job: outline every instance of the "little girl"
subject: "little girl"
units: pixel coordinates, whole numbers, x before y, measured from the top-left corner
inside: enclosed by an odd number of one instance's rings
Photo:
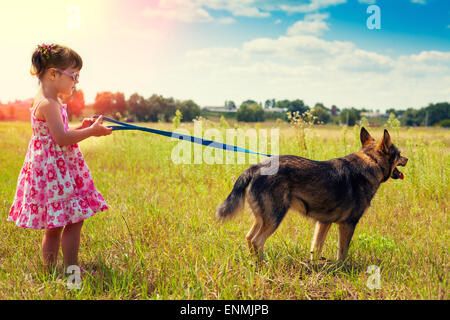
[[[62,248],[65,266],[78,265],[78,254],[81,229],[84,220],[101,211],[107,210],[108,206],[100,193],[96,190],[90,172],[77,143],[91,136],[102,136],[111,134],[111,129],[102,125],[102,117],[95,119],[84,119],[82,125],[75,129],[70,129],[67,120],[67,106],[61,103],[59,97],[73,95],[82,65],[82,58],[73,50],[61,45],[42,45],[37,47],[32,56],[32,65],[31,74],[39,77],[40,87],[31,109],[31,124],[33,132],[19,177],[15,197],[7,221],[13,221],[20,227],[35,229],[46,229],[42,242],[42,258],[47,268],[56,266],[60,243]]]

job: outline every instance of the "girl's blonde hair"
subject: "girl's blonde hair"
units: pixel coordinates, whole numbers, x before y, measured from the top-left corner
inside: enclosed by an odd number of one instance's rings
[[[50,68],[66,69],[70,67],[80,70],[83,64],[82,59],[78,53],[71,49],[65,46],[56,44],[48,45],[43,45],[37,46],[32,55],[32,66],[30,70],[30,74],[37,77],[41,80],[46,71]]]

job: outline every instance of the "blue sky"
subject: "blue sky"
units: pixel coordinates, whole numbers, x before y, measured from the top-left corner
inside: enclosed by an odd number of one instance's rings
[[[238,105],[247,98],[263,102],[267,99],[301,99],[311,106],[320,101],[329,107],[334,104],[341,108],[352,107],[375,109],[421,107],[433,102],[450,101],[450,0],[299,0],[295,1],[243,0],[99,0],[94,2],[87,0],[48,0],[34,1],[19,0],[0,3],[0,29],[9,31],[3,34],[0,50],[8,53],[8,59],[0,59],[0,102],[33,97],[38,88],[36,79],[29,76],[30,58],[34,47],[40,43],[60,43],[73,48],[83,57],[84,63],[78,87],[84,91],[87,103],[93,102],[97,91],[121,91],[127,97],[136,92],[146,97],[154,93],[179,99],[192,99],[202,106],[219,106],[226,100],[234,100]],[[369,30],[365,23],[370,15],[365,10],[372,4],[378,5],[381,15],[381,30]]]
[[[414,3],[410,0],[389,0],[367,1],[348,0],[341,4],[327,7],[313,12],[327,12],[330,16],[328,20],[331,29],[322,38],[328,40],[352,41],[363,49],[383,52],[388,49],[395,54],[417,53],[424,50],[433,50],[450,51],[450,1],[444,0],[428,0],[423,3]],[[206,28],[203,23],[193,25],[191,34],[201,44],[216,45],[221,43],[227,45],[236,45],[260,36],[269,37],[276,37],[285,33],[286,29],[309,13],[289,13],[281,10],[271,11],[268,18],[237,17],[224,10],[210,10],[211,15],[217,18],[224,17],[233,17],[237,23],[218,25]],[[369,30],[366,26],[366,21],[370,14],[366,13],[366,8],[373,2],[381,8],[381,30]],[[265,4],[291,4],[308,3],[308,1],[300,1],[260,1],[261,7]],[[280,20],[279,24],[274,22]]]

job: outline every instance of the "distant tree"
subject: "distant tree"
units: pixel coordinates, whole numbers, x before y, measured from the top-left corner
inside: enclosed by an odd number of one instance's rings
[[[332,105],[331,110],[331,114],[332,116],[336,116],[338,111],[338,108],[334,105]]]
[[[319,122],[325,124],[329,122],[331,118],[330,114],[329,113],[323,105],[323,104],[318,103],[311,111],[312,115],[316,117]]]
[[[386,110],[386,113],[390,115],[392,112],[396,117],[398,116],[397,112],[394,108],[390,108]]]
[[[326,111],[330,111],[330,109],[326,107],[325,106],[323,103],[319,102],[317,102],[314,107],[318,107],[319,106],[326,110]]]
[[[243,104],[247,104],[249,106],[253,104],[257,104],[258,106],[258,103],[256,101],[249,99],[247,100],[243,102],[242,101],[241,107],[242,105]]]
[[[301,114],[309,110],[309,107],[305,105],[303,101],[298,99],[291,101],[288,107],[288,112],[293,112],[297,111]]]
[[[139,121],[148,121],[149,119],[149,104],[147,100],[143,97],[136,93],[135,93],[131,95],[127,101],[128,109],[129,112],[132,117]]]
[[[125,101],[124,94],[119,92],[115,93],[107,92],[101,92],[97,93],[93,107],[96,113],[99,113],[105,115],[110,115],[116,118],[117,117],[116,113],[124,114],[127,108],[126,102]]]
[[[430,104],[426,107],[419,109],[408,108],[407,110],[403,112],[401,119],[402,125],[409,126],[432,126],[439,123],[441,121],[446,119],[450,119],[450,103],[446,102],[441,102],[434,104]]]
[[[418,110],[412,108],[408,108],[405,112],[402,117],[402,122],[401,120],[402,125],[407,126],[418,126],[423,125],[424,120],[425,118],[425,114],[424,109]]]
[[[284,100],[280,100],[276,102],[276,106],[277,108],[288,109],[290,105],[290,101],[286,99]]]
[[[164,108],[165,106],[165,102],[163,96],[155,94],[153,94],[148,100],[148,120],[152,122],[157,122],[160,118],[161,120],[161,116],[158,117],[159,114],[163,115]]]
[[[442,120],[446,119],[450,119],[450,103],[446,102],[440,102],[442,103],[430,104],[425,108],[425,117],[427,117],[427,123],[424,125],[432,126]]]
[[[287,109],[287,111],[292,113],[297,111],[301,114],[309,110],[309,107],[305,105],[303,101],[298,99],[291,101],[286,99],[284,100],[280,100],[276,102],[276,107],[279,108]]]
[[[154,94],[148,99],[149,107],[149,120],[153,122],[162,121],[169,122],[175,115],[176,109],[182,109],[180,101],[176,101],[172,98],[165,98],[161,95]]]
[[[264,121],[264,111],[262,107],[258,104],[256,103],[249,105],[245,103],[242,103],[237,112],[237,119],[238,121],[251,122],[257,122]]]
[[[67,104],[67,112],[69,121],[71,121],[73,117],[80,117],[85,106],[84,94],[82,90],[76,90],[71,96],[63,100],[63,102]]]
[[[10,119],[15,119],[15,110],[14,106],[10,105],[12,106],[9,106],[9,115]]]
[[[438,124],[437,122],[437,125],[442,127],[445,128],[450,128],[450,119],[445,119],[441,120]],[[1,117],[1,114],[0,116]],[[1,121],[1,118],[0,119]]]
[[[176,113],[176,109],[180,108],[181,102],[179,101],[175,101],[174,97],[171,97],[167,98],[163,98],[163,102],[164,102],[163,106],[162,115],[160,115],[160,118],[167,122],[170,122],[175,115]]]
[[[403,115],[405,111],[406,110],[396,110],[396,116],[400,117],[400,119]]]
[[[201,110],[199,106],[193,101],[191,100],[186,100],[188,101],[183,101],[181,104],[181,108],[180,110],[183,116],[182,119],[183,122],[190,122],[197,117],[200,116]]]
[[[274,99],[268,99],[265,101],[264,108],[268,109],[266,108],[275,108],[276,106],[276,100]]]
[[[230,100],[226,102],[225,107],[236,108],[235,102],[231,100]]]
[[[355,122],[360,119],[360,116],[358,110],[354,108],[350,108],[352,109],[343,109],[340,114],[340,120],[342,124],[345,124],[349,126],[353,126],[357,123]]]

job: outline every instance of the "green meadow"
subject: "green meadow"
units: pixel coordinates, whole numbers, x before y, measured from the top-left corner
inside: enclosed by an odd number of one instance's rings
[[[30,124],[25,122],[0,122],[0,235],[0,299],[449,299],[449,218],[450,132],[444,129],[402,128],[391,131],[392,140],[410,161],[402,170],[405,180],[389,180],[381,186],[365,216],[360,220],[350,246],[348,259],[342,264],[336,263],[337,228],[333,225],[326,240],[322,255],[327,259],[313,265],[308,261],[314,222],[291,210],[265,246],[265,260],[261,263],[249,253],[245,236],[254,221],[247,205],[244,213],[228,223],[220,224],[214,219],[215,209],[227,196],[240,173],[251,164],[248,158],[244,164],[174,164],[171,158],[173,148],[180,142],[164,137],[137,131],[116,132],[106,137],[86,139],[79,144],[98,188],[111,208],[87,220],[83,227],[79,257],[80,263],[89,272],[84,278],[80,289],[68,289],[61,253],[58,266],[53,272],[44,272],[40,255],[41,242],[44,231],[22,229],[6,221],[31,134]],[[233,123],[236,128],[280,128],[279,153],[298,155],[317,160],[339,157],[359,150],[359,128],[316,126],[305,129],[304,148],[299,140],[297,129],[286,123],[274,122],[253,124]],[[367,285],[372,275],[367,268],[373,265],[379,266],[380,281],[378,289]],[[154,123],[149,127],[172,131],[172,124]],[[203,128],[216,128],[224,132],[219,122],[206,121]],[[367,128],[374,138],[380,139],[383,128]],[[193,125],[181,123],[181,127],[193,131]]]

